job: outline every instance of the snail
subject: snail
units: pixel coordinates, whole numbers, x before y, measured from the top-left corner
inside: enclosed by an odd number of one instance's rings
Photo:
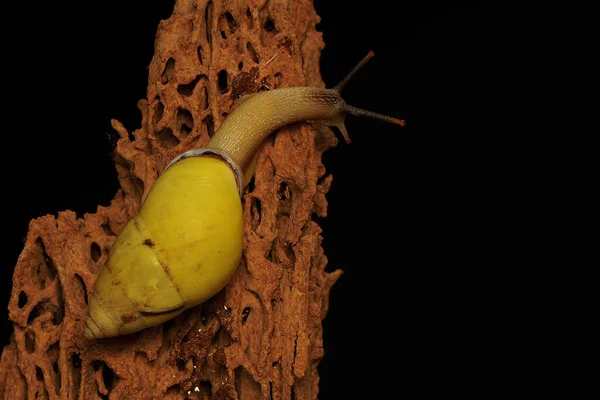
[[[111,247],[106,263],[102,266],[90,299],[84,335],[89,339],[111,337],[135,332],[160,324],[209,299],[225,286],[236,270],[241,258],[244,241],[241,194],[254,172],[257,151],[266,137],[285,125],[302,121],[314,121],[338,128],[348,143],[350,139],[344,125],[344,119],[347,114],[371,117],[402,125],[402,120],[356,108],[346,104],[340,94],[347,82],[374,54],[370,52],[336,87],[330,89],[299,87],[283,88],[242,96],[214,135],[206,148],[191,150],[176,157],[165,169],[149,192],[138,214],[128,222]]]

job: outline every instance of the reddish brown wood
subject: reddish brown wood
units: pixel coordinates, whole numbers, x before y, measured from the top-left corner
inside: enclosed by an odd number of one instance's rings
[[[331,131],[305,123],[289,126],[267,140],[260,153],[255,180],[244,194],[245,250],[239,270],[227,287],[207,303],[185,312],[173,321],[133,335],[98,341],[86,341],[83,335],[87,298],[111,245],[129,218],[137,213],[143,199],[161,171],[174,156],[186,150],[205,146],[234,104],[238,95],[285,86],[323,86],[319,71],[319,56],[324,44],[315,27],[319,19],[310,0],[286,1],[178,0],[171,18],[160,22],[156,36],[155,53],[149,67],[147,98],[138,102],[142,117],[141,128],[131,133],[116,120],[111,123],[120,136],[114,156],[121,186],[110,206],[79,218],[70,210],[32,220],[24,248],[17,262],[9,308],[15,331],[11,343],[3,349],[0,365],[0,398],[115,398],[211,398],[314,399],[318,393],[318,364],[323,355],[322,320],[327,312],[329,291],[341,272],[326,273],[319,227],[312,217],[326,215],[326,195],[331,181],[321,161],[322,153],[337,142]]]

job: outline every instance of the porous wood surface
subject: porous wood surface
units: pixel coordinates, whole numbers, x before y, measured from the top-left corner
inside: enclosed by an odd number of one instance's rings
[[[8,314],[15,328],[10,344],[3,348],[0,364],[0,399],[40,398],[121,399],[179,398],[314,399],[318,394],[318,364],[323,355],[322,320],[327,312],[329,291],[341,272],[325,273],[326,258],[322,251],[320,229],[313,217],[326,215],[326,198],[331,181],[321,161],[322,152],[338,143],[330,130],[305,123],[292,125],[269,137],[261,149],[255,178],[243,194],[245,233],[244,253],[238,271],[226,288],[206,303],[189,310],[168,323],[126,336],[89,342],[83,335],[88,298],[114,239],[136,212],[161,171],[179,153],[206,145],[240,95],[287,86],[324,86],[319,72],[319,56],[324,44],[315,27],[319,19],[310,0],[177,0],[172,16],[158,25],[154,56],[149,66],[147,98],[138,102],[142,117],[141,128],[129,133],[117,120],[111,123],[120,136],[115,152],[115,163],[121,187],[108,207],[99,207],[96,213],[79,218],[70,210],[32,220],[22,253],[15,268]]]

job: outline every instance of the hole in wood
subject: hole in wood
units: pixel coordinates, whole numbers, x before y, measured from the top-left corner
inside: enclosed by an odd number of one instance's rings
[[[94,262],[98,262],[102,254],[101,251],[100,247],[96,242],[92,242],[91,246],[90,247],[90,253],[91,257]]]
[[[161,77],[161,81],[163,84],[167,84],[172,78],[174,73],[175,67],[175,59],[171,57],[171,58],[168,59],[166,63]]]
[[[219,91],[220,93],[224,93],[227,91],[228,87],[228,74],[226,70],[221,70],[218,75],[218,85]]]
[[[25,347],[28,353],[30,353],[30,354],[35,352],[36,344],[36,339],[34,331],[28,330],[25,335]]]
[[[165,127],[157,133],[156,137],[163,148],[170,149],[178,145],[180,141],[173,133],[172,129]]]

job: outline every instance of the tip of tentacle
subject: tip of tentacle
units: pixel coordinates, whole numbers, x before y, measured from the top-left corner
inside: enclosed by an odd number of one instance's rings
[[[331,88],[338,93],[342,93],[341,92],[348,82],[356,73],[359,70],[374,56],[374,51],[370,51],[339,83],[335,87]]]
[[[344,122],[341,122],[335,125],[341,133],[345,140],[347,144],[350,144],[351,143],[351,139],[349,135],[345,126]]]
[[[360,116],[378,119],[384,121],[391,123],[397,124],[401,126],[405,126],[405,120],[400,119],[381,114],[365,110],[345,104],[344,103],[343,108],[346,113],[356,116]]]
[[[404,127],[406,124],[405,120],[395,118],[391,118],[389,121],[392,123],[397,124]]]

